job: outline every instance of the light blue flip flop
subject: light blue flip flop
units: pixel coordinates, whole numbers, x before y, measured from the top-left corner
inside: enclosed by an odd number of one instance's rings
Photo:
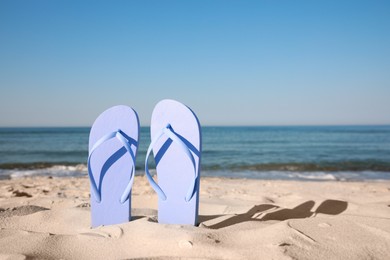
[[[199,121],[193,111],[186,106],[174,100],[162,100],[156,105],[152,114],[151,127],[151,136],[152,140],[148,149],[145,161],[145,169],[146,175],[151,185],[158,195],[158,222],[168,224],[183,224],[196,225],[198,216],[200,175],[201,145],[201,129]],[[158,184],[153,180],[148,168],[148,159],[152,150],[155,158]]]
[[[89,144],[88,171],[90,180],[91,194],[91,213],[92,227],[103,225],[117,224],[127,222],[131,219],[131,192],[135,171],[135,164],[139,135],[139,120],[137,114],[132,108],[125,106],[115,106],[103,112],[95,121],[90,131]]]

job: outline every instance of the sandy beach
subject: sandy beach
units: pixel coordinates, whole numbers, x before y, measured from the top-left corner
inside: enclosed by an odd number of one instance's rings
[[[87,178],[66,178],[34,177],[0,180],[0,259],[195,259],[387,259],[390,254],[390,182],[318,182],[272,181],[245,179],[203,178],[201,183],[199,227],[157,224],[157,198],[144,177],[136,177],[132,199],[132,222],[90,229],[89,182]]]

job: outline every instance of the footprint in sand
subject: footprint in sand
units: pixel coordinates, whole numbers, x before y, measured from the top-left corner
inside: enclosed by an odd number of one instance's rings
[[[22,206],[0,210],[0,217],[6,217],[19,216],[23,216],[33,214],[40,211],[49,210],[48,208],[32,205],[24,205],[26,206]]]

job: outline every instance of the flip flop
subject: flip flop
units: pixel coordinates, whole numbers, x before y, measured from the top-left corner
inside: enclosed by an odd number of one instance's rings
[[[95,121],[90,131],[89,142],[88,172],[90,180],[91,192],[91,213],[92,227],[103,225],[117,224],[127,222],[131,219],[131,191],[134,178],[136,154],[137,153],[139,134],[139,121],[137,113],[131,108],[126,106],[115,106],[103,112]]]
[[[145,161],[145,168],[146,176],[151,185],[158,195],[158,222],[168,224],[185,224],[196,225],[198,215],[201,148],[201,129],[200,124],[196,116],[192,110],[186,106],[174,100],[162,100],[156,105],[152,114],[151,127],[151,136],[152,140],[148,149]],[[148,159],[152,150],[155,158],[158,181],[158,185],[154,180],[151,175],[148,168]]]

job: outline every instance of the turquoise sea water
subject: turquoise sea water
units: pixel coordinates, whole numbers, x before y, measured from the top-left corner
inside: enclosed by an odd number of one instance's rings
[[[202,176],[218,176],[269,179],[348,180],[367,180],[390,179],[390,126],[323,126],[285,127],[203,127]],[[82,176],[87,175],[86,164],[88,152],[88,142],[89,128],[0,128],[0,177],[15,177],[29,175]],[[147,147],[150,141],[149,131],[147,127],[141,127],[140,146],[137,157],[137,174],[143,174],[143,163]]]

